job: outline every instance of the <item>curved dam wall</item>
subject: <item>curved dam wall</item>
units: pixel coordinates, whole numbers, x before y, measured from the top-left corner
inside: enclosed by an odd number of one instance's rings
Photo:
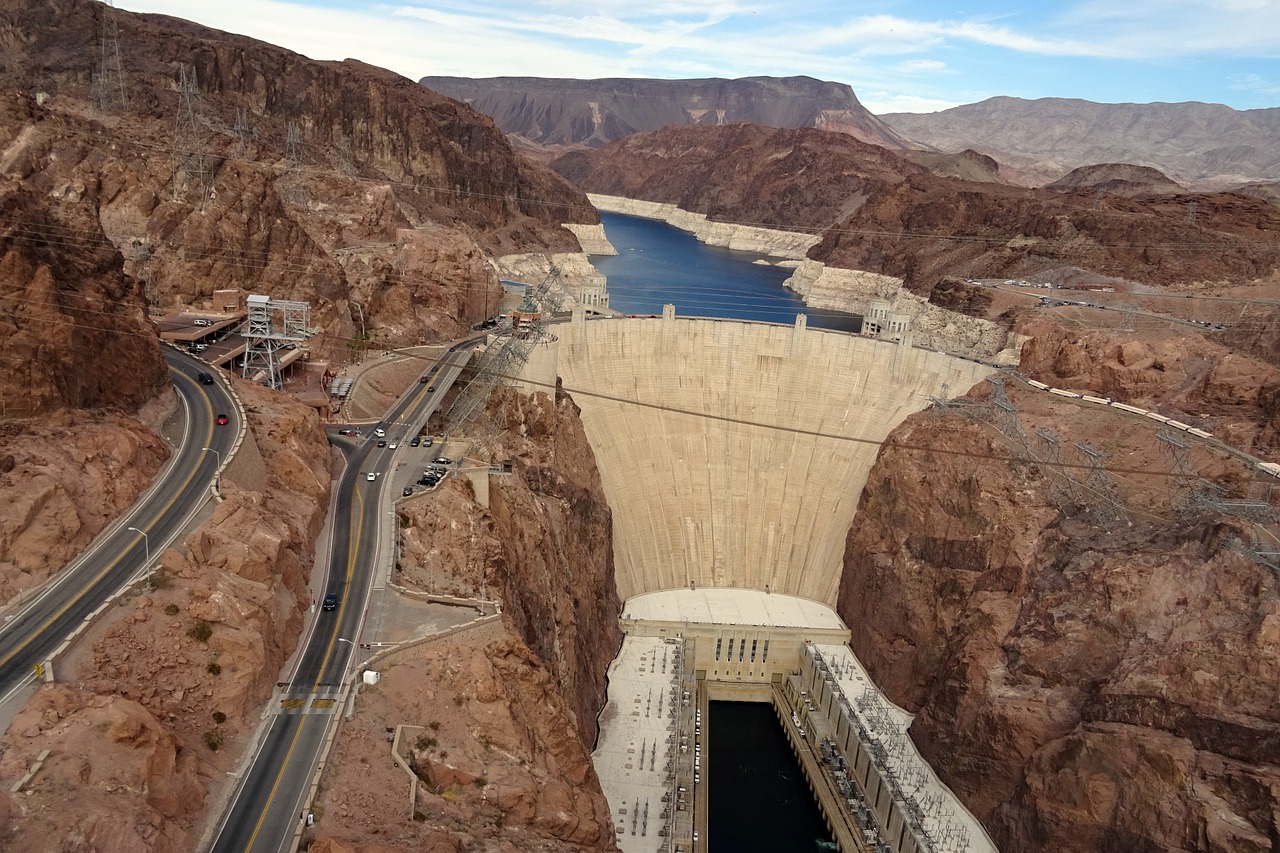
[[[559,374],[579,407],[613,513],[616,581],[623,600],[645,592],[692,587],[746,588],[794,595],[834,607],[847,533],[879,442],[908,415],[928,406],[930,396],[961,394],[993,371],[986,366],[934,352],[867,338],[794,326],[683,318],[583,320],[580,316],[555,328],[560,337]]]

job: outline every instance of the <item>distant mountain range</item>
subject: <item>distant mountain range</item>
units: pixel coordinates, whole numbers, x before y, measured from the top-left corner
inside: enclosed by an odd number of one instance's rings
[[[881,117],[904,135],[938,150],[953,151],[971,148],[996,158],[1013,181],[1035,185],[1053,182],[1078,166],[1103,163],[1125,163],[1156,168],[1178,182],[1204,189],[1220,189],[1257,181],[1280,181],[1280,108],[1238,111],[1224,105],[1200,103],[1105,104],[1076,99],[1048,98],[1030,100],[1008,97],[999,97],[930,114],[892,113]]]
[[[897,149],[910,147],[910,143],[861,105],[850,86],[806,77],[668,80],[624,78],[586,80],[526,77],[471,78],[449,77],[424,77],[419,82],[435,91],[464,102],[492,118],[504,132],[555,152],[574,147],[599,147],[617,138],[670,125],[720,125],[745,122],[776,128],[817,128],[847,133],[862,141]]]
[[[597,148],[614,139],[671,125],[722,125],[741,121],[782,129],[814,128],[846,133],[860,140],[895,150],[921,152],[912,158],[944,174],[1038,186],[1056,181],[1077,167],[1107,163],[1153,167],[1188,188],[1215,189],[1280,180],[1280,108],[1238,111],[1223,105],[1198,103],[1104,104],[1075,99],[1047,98],[1032,100],[1000,97],[931,114],[892,113],[877,117],[864,108],[848,85],[805,77],[669,80],[622,78],[588,80],[524,77],[483,78],[425,77],[420,82],[487,115],[523,149],[544,160],[576,148]],[[998,176],[983,168],[972,152],[961,159],[932,157],[968,151],[993,157],[1000,165]]]

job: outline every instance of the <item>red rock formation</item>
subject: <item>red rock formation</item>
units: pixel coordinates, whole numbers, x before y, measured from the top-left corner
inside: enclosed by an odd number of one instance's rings
[[[448,850],[543,851],[615,851],[610,811],[563,696],[544,664],[499,623],[481,640],[470,632],[434,644],[386,669],[377,685],[363,688],[356,715],[345,724],[326,778],[313,850],[390,851]],[[422,727],[406,742],[408,762],[422,782],[413,803],[408,800],[409,780],[403,770],[391,762],[387,732],[402,724]]]
[[[0,417],[41,415],[60,407],[135,410],[167,384],[168,376],[154,328],[147,320],[141,294],[135,283],[124,275],[121,255],[104,239],[91,204],[51,201],[28,188],[8,180],[0,183],[0,296],[7,307],[0,319],[0,395],[5,401]]]
[[[496,395],[488,416],[504,427],[491,450],[493,458],[513,460],[513,476],[490,478],[489,511],[483,511],[461,483],[449,478],[429,504],[412,502],[403,507],[408,523],[402,534],[401,583],[428,592],[477,596],[483,589],[499,596],[516,635],[539,655],[556,680],[576,718],[578,733],[589,750],[596,737],[596,717],[605,702],[605,674],[622,640],[617,621],[621,608],[614,581],[611,516],[603,495],[594,456],[584,434],[575,403],[565,394],[524,396],[508,390]]]
[[[191,847],[181,828],[202,805],[204,796],[195,754],[183,749],[157,718],[136,702],[56,685],[42,690],[15,718],[6,737],[7,746],[0,761],[0,778],[13,779],[25,775],[42,749],[51,752],[20,796],[9,793],[7,785],[2,796],[8,806],[0,832],[7,849],[39,850],[44,849],[187,851]]]
[[[341,338],[365,332],[386,340],[439,340],[465,328],[492,310],[500,290],[483,254],[535,249],[574,250],[577,242],[559,223],[598,221],[584,198],[547,169],[518,158],[490,120],[397,75],[356,62],[320,63],[259,42],[163,17],[112,11],[125,52],[130,105],[99,112],[91,100],[103,6],[86,0],[8,0],[0,5],[0,35],[9,46],[0,84],[21,93],[0,127],[7,171],[57,197],[95,199],[109,239],[129,252],[133,274],[149,278],[147,296],[154,305],[201,304],[215,289],[229,285],[313,303],[315,323]],[[194,75],[199,87],[197,126],[179,141],[209,166],[208,194],[185,158],[170,154],[181,101],[176,82],[182,74]],[[286,140],[291,123],[298,133],[300,163],[287,160]],[[420,232],[438,247],[424,255],[404,229]],[[29,81],[38,79],[48,98],[36,107]],[[253,131],[233,132],[241,115]]]
[[[620,139],[600,149],[551,163],[586,191],[673,204],[718,220],[795,230],[812,229],[825,236],[807,255],[835,267],[866,270],[902,278],[910,289],[924,296],[947,275],[987,278],[1020,277],[1063,265],[1073,265],[1129,280],[1174,287],[1197,283],[1244,282],[1272,275],[1280,266],[1280,211],[1260,199],[1231,193],[1196,195],[1181,193],[1141,199],[1108,196],[1099,210],[1093,192],[1069,194],[942,178],[890,151],[841,135],[812,130],[771,130],[753,125],[702,128],[672,127]],[[1197,201],[1195,222],[1188,222],[1187,202]]]
[[[219,746],[243,746],[287,656],[293,651],[308,601],[307,578],[314,560],[314,544],[328,502],[329,472],[327,442],[314,411],[249,383],[236,383],[249,415],[249,437],[262,458],[261,491],[241,484],[232,467],[221,483],[225,500],[181,547],[166,550],[151,586],[124,602],[84,636],[64,666],[75,686],[46,687],[24,713],[45,721],[41,726],[13,725],[0,745],[0,779],[17,779],[42,747],[54,750],[49,762],[56,784],[37,785],[0,834],[15,849],[49,849],[52,838],[84,838],[95,849],[192,850],[205,792],[225,785],[235,758],[218,753]],[[112,726],[66,724],[77,732],[73,741],[45,730],[80,707],[120,709],[158,750],[149,760],[153,780],[125,776],[107,788],[114,795],[102,800],[96,770],[59,771],[75,761],[109,775],[129,768],[111,744],[118,741]],[[32,817],[55,809],[62,813],[55,825]],[[72,811],[60,806],[68,801],[78,804]]]
[[[1105,523],[1069,502],[1060,507],[1051,500],[1046,474],[1031,464],[988,461],[986,456],[1028,455],[980,422],[916,415],[897,429],[890,442],[942,449],[930,452],[887,447],[872,472],[848,541],[838,609],[853,631],[855,650],[893,699],[917,714],[910,733],[928,759],[987,827],[1002,850],[1268,850],[1278,832],[1277,821],[1280,671],[1273,661],[1280,623],[1275,573],[1225,546],[1229,536],[1244,536],[1238,520],[1177,514],[1152,424],[1027,392],[1014,392],[1025,432],[1044,427],[1058,434],[1066,461],[1076,460],[1070,445],[1083,439],[1104,451],[1111,467],[1153,472],[1115,475],[1128,515]],[[1203,475],[1240,487],[1245,473],[1196,447],[1191,459]],[[1125,346],[1120,355],[1140,371],[1152,358],[1140,346]]]

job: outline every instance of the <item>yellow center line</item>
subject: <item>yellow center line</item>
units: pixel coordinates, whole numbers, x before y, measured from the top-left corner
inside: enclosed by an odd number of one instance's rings
[[[29,634],[26,640],[0,661],[0,666],[5,665],[30,645],[41,637],[44,632],[82,599],[109,573],[125,558],[125,552],[121,552],[87,583],[81,586],[80,592],[70,599],[41,625]],[[185,492],[195,478],[199,468],[198,462],[182,485],[164,505],[150,518],[150,524],[154,525],[158,519],[165,515]],[[212,404],[208,397],[197,384],[183,373],[177,371],[176,375],[199,390],[210,417],[204,447],[212,444]]]
[[[307,719],[307,715],[302,715],[301,720],[284,758],[278,769],[276,778],[268,795],[264,801],[261,813],[250,838],[246,849],[251,850],[260,832],[272,802],[273,802]],[[354,535],[348,534],[348,554],[346,578],[349,584],[354,574],[355,559],[362,531],[363,500],[359,487],[354,490],[355,501],[352,506],[351,521],[353,525]],[[319,686],[319,681],[332,655],[338,632],[334,631],[330,639],[315,679],[309,691],[314,692]],[[350,595],[343,595],[341,604],[335,615],[336,624],[340,624],[342,615],[347,605]]]

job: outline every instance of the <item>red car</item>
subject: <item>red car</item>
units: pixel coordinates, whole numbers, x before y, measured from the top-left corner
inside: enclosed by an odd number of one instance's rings
[[[425,375],[424,375],[419,378],[419,383],[423,384],[427,383],[429,381],[429,377]]]
[[[216,423],[219,425],[226,425],[229,423],[229,419],[228,415],[219,413],[216,417]]]

